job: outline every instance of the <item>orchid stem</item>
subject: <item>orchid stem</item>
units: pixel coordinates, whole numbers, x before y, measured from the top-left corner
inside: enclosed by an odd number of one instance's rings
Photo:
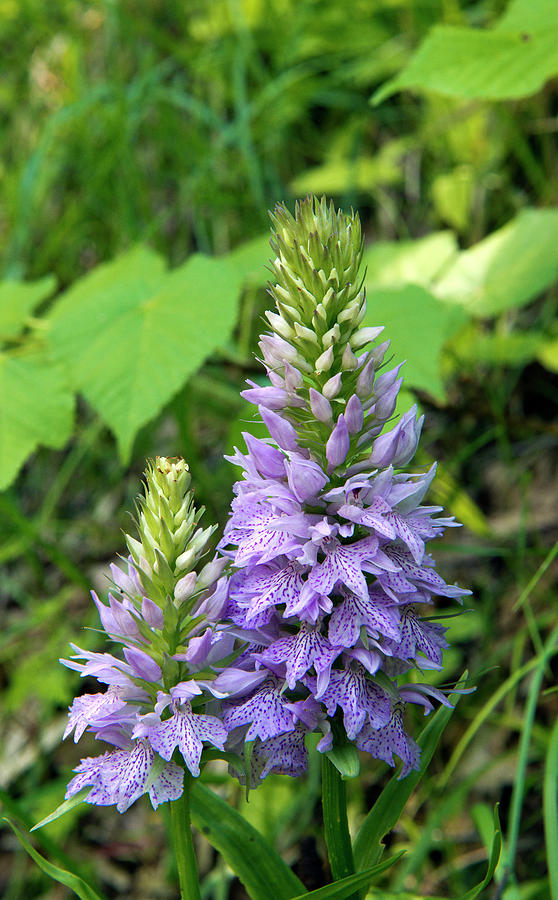
[[[337,881],[350,875],[354,874],[355,870],[350,836],[348,828],[346,805],[346,785],[337,769],[324,754],[322,758],[322,802],[325,837],[333,880]],[[348,900],[358,900],[358,893],[346,899]]]
[[[180,887],[180,900],[201,900],[197,866],[193,843],[190,819],[190,792],[192,777],[186,770],[184,781],[184,790],[181,797],[170,803],[171,819],[171,827]]]

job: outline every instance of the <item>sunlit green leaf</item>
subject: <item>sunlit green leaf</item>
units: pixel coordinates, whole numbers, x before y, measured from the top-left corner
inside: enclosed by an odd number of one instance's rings
[[[373,102],[378,103],[399,90],[408,89],[430,91],[457,98],[495,100],[515,99],[528,96],[540,90],[548,79],[558,73],[558,7],[550,0],[519,0],[511,4],[507,13],[493,29],[483,29],[438,25],[432,29],[405,68],[381,87],[373,96]]]
[[[442,172],[433,179],[432,186],[432,197],[437,211],[441,219],[461,232],[466,230],[469,224],[471,207],[474,193],[476,173],[473,167],[468,165],[461,165],[448,172]]]
[[[71,435],[73,423],[74,398],[69,390],[60,366],[52,365],[47,357],[39,352],[18,354],[5,352],[0,355],[0,490],[4,489],[13,481],[26,458],[41,444],[53,448],[61,448]]]
[[[361,155],[351,158],[336,155],[331,157],[323,164],[301,173],[291,182],[291,190],[296,194],[303,195],[307,193],[338,195],[350,190],[365,192],[370,191],[380,184],[392,184],[400,182],[402,178],[401,157],[408,147],[408,141],[401,139],[390,141],[373,157]]]
[[[473,323],[470,328],[462,329],[449,343],[447,347],[448,355],[453,367],[457,364],[471,368],[475,368],[480,364],[487,366],[522,366],[529,362],[537,357],[542,361],[545,345],[543,335],[539,332],[524,332],[494,333],[484,334],[480,332],[478,323]]]
[[[0,282],[0,340],[12,337],[20,331],[27,317],[39,304],[43,300],[53,292],[56,283],[53,277],[49,276],[38,281],[32,282],[7,281]]]
[[[161,259],[149,249],[138,247],[114,261],[100,267],[76,283],[57,303],[49,319],[51,326],[49,341],[54,357],[66,367],[73,386],[83,394],[116,435],[122,460],[129,459],[134,438],[139,428],[152,419],[213,351],[227,340],[235,322],[242,276],[225,261],[195,255],[177,269],[167,272]]]
[[[406,361],[402,371],[407,386],[425,390],[439,400],[444,400],[445,394],[440,369],[440,353],[445,342],[466,320],[465,313],[457,308],[443,303],[422,287],[410,284],[399,288],[378,288],[371,284],[368,294],[367,312],[363,325],[385,325],[385,335],[391,340],[390,351],[396,361]]]
[[[252,286],[265,286],[270,276],[268,268],[269,260],[272,255],[269,236],[265,234],[257,237],[240,245],[225,256],[226,262],[236,270],[245,284]]]
[[[368,291],[374,286],[391,287],[412,284],[428,287],[453,256],[457,255],[458,248],[455,237],[451,231],[442,231],[433,233],[421,239],[388,242],[384,241],[373,242],[365,248],[363,256],[363,265],[366,269],[366,283]]]
[[[558,210],[525,210],[505,226],[469,249],[461,253],[436,284],[435,289],[436,295],[449,302],[462,305],[467,311],[477,316],[492,316],[504,310],[523,305],[538,295],[554,281],[558,274]]]
[[[347,741],[343,745],[337,746],[325,754],[330,761],[344,778],[353,778],[359,775],[360,769],[360,763],[358,753],[354,744]]]
[[[553,372],[558,372],[558,339],[554,339],[552,340],[546,341],[539,346],[537,354],[537,358],[545,368]]]

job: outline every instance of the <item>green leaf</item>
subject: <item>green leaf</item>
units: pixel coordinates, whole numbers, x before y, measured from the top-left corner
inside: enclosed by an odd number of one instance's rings
[[[26,851],[44,873],[52,879],[64,885],[69,888],[82,900],[102,900],[101,896],[89,885],[80,877],[49,862],[34,849],[14,823],[5,817],[3,820],[9,825]]]
[[[296,176],[290,186],[294,194],[303,195],[308,193],[338,195],[351,191],[369,192],[378,185],[393,184],[399,183],[402,178],[401,158],[410,145],[407,139],[396,139],[386,143],[376,156],[370,157],[361,155],[351,158],[336,154],[330,156],[324,164],[310,169]]]
[[[226,255],[225,259],[238,273],[244,283],[252,287],[266,286],[270,274],[267,267],[272,254],[269,237],[266,233],[240,245]]]
[[[555,339],[546,341],[540,345],[537,354],[537,358],[542,365],[550,371],[554,372],[558,372],[558,339]]]
[[[434,27],[404,69],[375,92],[371,101],[377,104],[397,91],[408,88],[434,92],[455,98],[497,100],[515,99],[528,96],[540,90],[547,80],[558,73],[558,57],[556,53],[558,42],[558,8],[552,0],[519,0],[511,5],[494,29],[487,30],[441,25]]]
[[[19,354],[5,352],[0,355],[0,490],[6,489],[15,478],[23,462],[40,444],[57,449],[62,447],[71,435],[73,424],[74,399],[65,382],[64,373],[58,365],[52,365],[45,355],[39,352]]]
[[[471,248],[461,253],[453,264],[435,286],[435,294],[449,302],[461,305],[474,316],[489,317],[505,310],[526,304],[549,286],[558,276],[558,255],[556,248],[558,241],[558,211],[526,209],[505,226]]]
[[[366,887],[372,878],[380,874],[389,868],[406,852],[402,850],[389,859],[364,871],[349,876],[331,884],[297,896],[292,900],[307,900],[307,898],[312,898],[312,900],[345,900],[352,893]]]
[[[11,338],[20,332],[28,316],[39,304],[43,300],[53,292],[57,282],[54,277],[48,276],[35,282],[22,282],[6,280],[0,283],[0,340]]]
[[[461,330],[448,344],[447,349],[453,369],[458,364],[460,369],[465,366],[476,370],[479,364],[487,366],[505,366],[520,367],[537,358],[542,361],[541,357],[544,353],[545,344],[542,332],[533,331],[527,332],[484,333],[478,323],[472,323],[470,327]]]
[[[353,847],[356,869],[360,870],[379,861],[383,851],[382,838],[394,828],[409,798],[429,765],[439,740],[453,713],[453,708],[441,707],[422,731],[418,741],[421,752],[420,770],[411,772],[403,779],[399,780],[396,774],[391,778],[365,819],[354,842]],[[454,694],[449,698],[456,707],[460,694]]]
[[[244,885],[252,900],[286,900],[306,893],[303,885],[277,853],[245,819],[218,796],[197,781],[193,786],[190,798],[190,803],[192,822],[222,856]]]
[[[226,342],[235,323],[241,276],[226,261],[194,255],[180,268],[166,273],[162,259],[145,247],[138,247],[114,261],[100,267],[76,283],[58,302],[49,318],[51,325],[49,340],[54,357],[66,366],[74,387],[82,392],[116,436],[122,461],[129,461],[133,442],[139,428],[152,419],[215,349]]]
[[[396,286],[410,284],[420,285],[427,288],[451,258],[457,254],[458,250],[456,239],[451,231],[442,231],[433,233],[421,239],[415,240],[371,243],[363,252],[363,265],[366,269],[366,283],[368,291],[374,286]]]
[[[545,761],[543,792],[543,811],[545,839],[547,854],[549,881],[551,900],[558,900],[558,856],[556,849],[558,845],[558,719],[552,728]]]
[[[324,834],[332,876],[335,882],[346,879],[355,873],[355,868],[350,835],[348,827],[347,812],[346,785],[334,764],[324,755],[322,759],[322,801]],[[350,900],[358,900],[358,896],[349,890]]]
[[[440,173],[433,179],[431,191],[434,204],[440,218],[461,232],[466,231],[469,225],[471,208],[473,200],[476,178],[475,169],[470,165],[461,165],[456,167],[452,171]]]
[[[442,302],[420,286],[410,284],[399,288],[378,288],[373,285],[367,287],[368,306],[363,325],[385,324],[385,336],[391,340],[390,352],[394,354],[394,361],[406,361],[401,373],[404,377],[405,385],[427,391],[436,398],[443,401],[445,393],[440,370],[440,354],[445,341],[458,330],[466,319],[464,311]]]
[[[494,821],[493,819],[494,830],[491,850],[488,867],[485,877],[480,883],[463,895],[463,900],[474,900],[480,893],[491,881],[499,861],[502,847],[502,834],[498,811],[498,805],[496,805],[494,811]]]
[[[342,746],[335,746],[324,754],[336,768],[343,778],[353,778],[359,775],[360,769],[360,760],[355,745],[347,741]]]
[[[47,825],[63,816],[82,803],[90,791],[90,787],[86,787],[69,799],[64,801],[52,812],[31,828],[31,833]]]

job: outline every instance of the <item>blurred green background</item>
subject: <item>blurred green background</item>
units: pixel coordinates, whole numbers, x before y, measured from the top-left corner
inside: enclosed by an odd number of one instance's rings
[[[0,796],[4,812],[28,827],[60,803],[72,767],[96,745],[60,745],[67,705],[83,683],[57,662],[72,641],[101,650],[88,589],[105,590],[108,563],[124,549],[121,532],[128,524],[146,456],[183,454],[190,464],[207,519],[225,522],[235,471],[222,457],[256,423],[238,395],[247,377],[260,378],[256,342],[266,307],[267,209],[312,191],[359,210],[365,230],[369,324],[385,324],[396,362],[406,358],[407,389],[401,407],[418,400],[427,417],[417,467],[441,461],[433,502],[442,502],[466,524],[434,548],[443,578],[473,589],[465,616],[449,620],[451,648],[438,682],[454,681],[468,667],[479,688],[460,702],[429,770],[389,842],[409,852],[369,897],[462,897],[484,872],[494,804],[499,801],[507,854],[484,898],[539,900],[558,897],[556,806],[556,657],[541,655],[556,620],[555,557],[558,535],[558,211],[558,4],[553,0],[462,2],[458,0],[140,0],[0,0],[0,419],[1,705]],[[37,846],[54,860],[73,855],[108,898],[174,898],[176,881],[161,819],[142,801],[121,817],[111,809],[79,810],[36,835]],[[314,765],[304,783],[272,777],[248,801],[217,767],[206,777],[275,843],[310,888],[327,880],[319,804],[319,773]],[[0,892],[7,900],[56,899],[71,895],[42,876],[7,829],[0,831]],[[198,846],[205,898],[244,900],[242,887],[201,838]],[[360,780],[349,784],[351,827],[356,828],[391,773],[383,763],[367,760]]]

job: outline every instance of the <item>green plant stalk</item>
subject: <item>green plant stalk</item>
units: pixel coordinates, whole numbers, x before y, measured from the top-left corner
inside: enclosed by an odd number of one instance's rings
[[[558,845],[558,812],[557,808],[558,780],[557,772],[558,768],[558,719],[552,730],[546,758],[543,791],[543,804],[545,839],[547,852],[547,860],[551,900],[558,900],[558,857],[555,850]]]
[[[353,874],[355,870],[352,847],[348,827],[346,807],[346,785],[339,772],[325,755],[322,758],[322,801],[324,828],[324,832],[333,880],[337,881]],[[358,900],[358,892],[350,896],[347,900]]]
[[[170,803],[171,821],[171,828],[176,862],[179,878],[181,900],[201,900],[197,864],[193,844],[190,816],[190,793],[192,778],[189,772],[185,771],[184,790],[181,797]]]
[[[525,792],[526,774],[532,733],[540,690],[544,676],[546,664],[558,638],[558,627],[556,627],[548,638],[543,655],[539,659],[539,664],[535,672],[530,686],[524,718],[524,726],[521,738],[514,788],[512,794],[507,846],[504,856],[504,870],[502,880],[504,885],[513,877],[523,801]]]

